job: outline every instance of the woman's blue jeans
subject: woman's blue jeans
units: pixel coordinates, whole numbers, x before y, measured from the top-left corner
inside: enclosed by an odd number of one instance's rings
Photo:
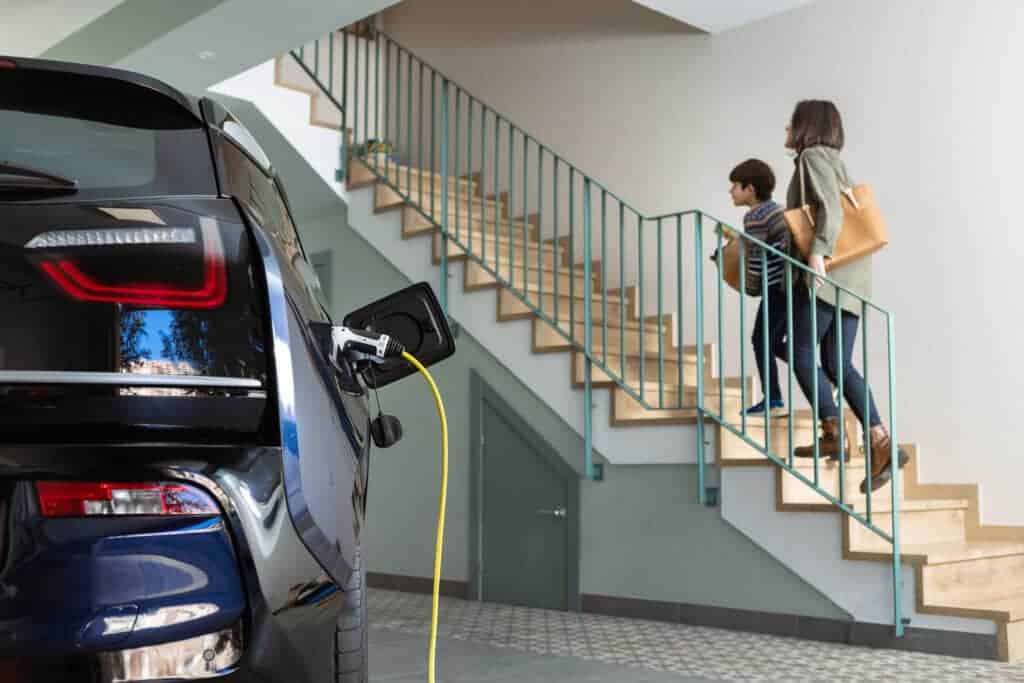
[[[812,403],[814,373],[817,372],[819,419],[838,417],[840,412],[831,391],[833,385],[838,386],[839,369],[842,369],[844,398],[861,423],[865,424],[864,410],[867,402],[870,417],[869,428],[881,424],[873,396],[863,377],[852,365],[853,352],[860,318],[845,310],[841,311],[842,357],[837,357],[837,319],[835,306],[811,297],[805,284],[801,282],[793,288],[793,333],[794,373],[807,400]],[[817,339],[812,337],[812,315],[816,308]],[[821,368],[817,363],[815,350],[820,348]]]

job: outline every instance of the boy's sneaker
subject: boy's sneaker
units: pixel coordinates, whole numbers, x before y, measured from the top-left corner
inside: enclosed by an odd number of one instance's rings
[[[744,414],[749,417],[763,417],[765,412],[765,401],[764,400],[746,409]],[[784,401],[780,399],[774,399],[769,402],[768,409],[773,416],[786,413]]]

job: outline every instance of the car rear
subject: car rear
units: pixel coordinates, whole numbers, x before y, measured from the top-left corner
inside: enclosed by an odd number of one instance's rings
[[[259,507],[264,524],[282,504],[276,450],[278,428],[271,393],[265,285],[250,233],[233,200],[220,197],[208,132],[196,105],[156,82],[85,67],[0,58],[0,283],[0,678],[4,683],[168,680],[203,677],[238,669],[258,627],[251,542],[239,501]]]

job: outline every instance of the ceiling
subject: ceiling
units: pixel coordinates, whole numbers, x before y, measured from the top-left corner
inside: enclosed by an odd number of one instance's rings
[[[780,13],[809,4],[815,0],[633,0],[641,5],[712,34],[735,28]]]
[[[0,53],[10,56],[35,57],[121,3],[121,0],[0,0]]]

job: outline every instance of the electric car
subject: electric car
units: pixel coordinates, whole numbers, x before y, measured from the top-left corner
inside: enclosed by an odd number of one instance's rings
[[[361,682],[367,680],[367,620],[360,538],[366,507],[370,443],[395,441],[394,421],[373,420],[366,392],[413,373],[400,359],[377,363],[368,352],[343,353],[294,223],[283,186],[255,138],[214,100],[191,98],[154,79],[120,70],[0,56],[0,682],[92,683],[219,678],[230,681]],[[344,320],[372,337],[387,330],[426,365],[455,351],[449,328],[429,287],[422,284],[369,305]]]

